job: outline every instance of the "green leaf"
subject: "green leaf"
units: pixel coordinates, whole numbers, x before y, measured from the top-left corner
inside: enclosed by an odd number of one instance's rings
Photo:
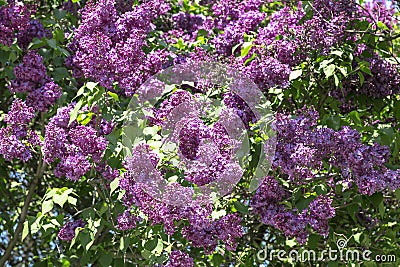
[[[121,236],[120,243],[120,247],[119,247],[121,251],[125,252],[129,246],[130,244],[130,237],[124,236],[122,238]]]
[[[289,80],[290,81],[294,80],[298,78],[302,75],[302,69],[297,69],[299,70],[295,70],[290,73]]]
[[[383,194],[381,192],[377,192],[370,196],[370,199],[372,203],[375,207],[375,208],[379,208],[380,204],[383,203]]]
[[[354,203],[350,205],[347,208],[348,213],[355,223],[356,222],[358,221],[355,215],[356,213],[357,211],[358,213],[359,208],[358,204]]]
[[[94,236],[92,236],[88,233],[84,231],[83,232],[79,232],[79,239],[82,245],[82,246],[86,252],[89,250],[92,245],[94,241]],[[75,233],[80,230],[78,229],[79,228],[75,229]]]
[[[235,201],[237,202],[234,202],[234,206],[240,213],[244,214],[248,214],[249,212],[249,208],[240,202],[239,201]]]
[[[74,206],[76,206],[77,200],[75,197],[69,196],[68,199],[68,203],[69,203]]]
[[[64,193],[60,195],[61,194],[55,194],[53,197],[53,202],[57,204],[61,206],[59,207],[63,207],[65,203],[66,203],[68,198],[68,194],[65,194],[65,191]]]
[[[213,266],[219,266],[223,263],[224,259],[224,257],[222,255],[218,254],[214,254],[212,257]]]
[[[327,78],[332,76],[334,74],[336,67],[334,64],[331,64],[327,65],[327,66],[323,68],[324,73]]]
[[[353,236],[355,241],[359,244],[361,243],[361,237],[363,233],[358,233],[354,235]]]
[[[101,266],[103,267],[107,267],[111,265],[113,258],[113,254],[111,253],[105,253],[103,252],[100,257],[99,260]]]
[[[113,180],[110,184],[110,197],[114,191],[118,188],[119,184],[119,178],[117,178]]]
[[[29,222],[27,221],[25,221],[23,225],[22,237],[21,242],[24,240],[29,233]]]
[[[87,82],[86,84],[86,88],[87,88],[92,91],[94,90],[94,89],[98,84],[99,83],[91,82]]]
[[[108,95],[112,97],[115,101],[119,101],[119,98],[117,94],[109,91],[108,92],[107,91]]]
[[[334,76],[334,80],[335,86],[339,86],[340,82],[339,78],[335,73]]]
[[[149,240],[145,243],[144,248],[149,251],[153,251],[156,247],[158,243],[158,238],[153,239]]]
[[[351,111],[348,116],[349,116],[350,119],[357,125],[361,125],[361,120],[359,114],[356,110],[352,111]]]
[[[362,61],[358,63],[359,67],[361,71],[368,74],[372,76],[372,74],[370,70],[370,63],[366,61]]]
[[[294,247],[297,243],[295,238],[291,239],[289,239],[285,241],[285,244],[290,247]]]
[[[53,78],[55,82],[56,80],[56,82],[61,80],[67,77],[68,77],[69,74],[67,69],[63,67],[58,67],[60,68],[55,68],[53,74]]]
[[[62,29],[57,29],[53,31],[53,38],[59,42],[60,43],[62,43],[63,42],[65,37],[64,33]]]
[[[46,200],[48,201],[44,201],[42,204],[42,214],[46,214],[47,213],[53,209],[53,206],[54,204],[52,200]]]
[[[47,43],[51,48],[56,49],[57,47],[56,42],[57,41],[53,39],[49,39],[48,41],[47,39]]]
[[[340,58],[343,54],[343,52],[344,51],[334,50],[330,52],[330,54],[339,56]]]
[[[389,29],[386,24],[381,21],[379,21],[378,20],[377,25],[380,29],[386,30],[390,30]]]
[[[253,47],[253,43],[251,42],[244,42],[242,46],[241,53],[241,57],[243,57],[247,56],[251,48]]]
[[[358,75],[360,80],[360,85],[362,86],[365,80],[365,77],[364,76],[361,72],[357,72]]]
[[[71,111],[70,116],[69,125],[74,121],[77,119],[78,115],[78,113],[83,104],[83,102],[81,99],[75,106],[73,110]]]

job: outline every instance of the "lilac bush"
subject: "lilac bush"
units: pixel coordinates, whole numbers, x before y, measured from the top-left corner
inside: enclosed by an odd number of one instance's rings
[[[258,255],[261,250],[325,251],[329,249],[371,251],[371,257],[382,254],[396,256],[387,264],[398,265],[400,256],[398,248],[400,183],[400,142],[399,1],[315,0],[311,1],[213,0],[144,0],[134,1],[106,0],[34,2],[35,1],[0,1],[0,187],[2,194],[0,228],[0,266],[213,266],[309,266],[311,261],[301,262],[288,256],[262,260]],[[337,259],[327,265],[334,266],[345,264],[379,266],[380,262]],[[326,265],[325,261],[316,260],[312,264]],[[346,240],[346,247],[340,247],[339,240]],[[206,66],[225,69],[214,72]]]

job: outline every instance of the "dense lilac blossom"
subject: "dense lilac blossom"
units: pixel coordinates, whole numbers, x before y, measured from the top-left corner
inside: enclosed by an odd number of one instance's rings
[[[386,168],[384,164],[388,159],[389,155],[388,148],[375,144],[372,146],[362,144],[360,135],[357,131],[345,126],[339,132],[328,128],[315,128],[319,116],[314,110],[300,112],[296,118],[290,118],[290,116],[278,114],[276,124],[276,128],[278,135],[278,141],[275,158],[273,162],[273,168],[278,169],[291,180],[302,183],[315,177],[318,171],[322,169],[322,163],[325,161],[341,169],[342,173],[344,179],[349,179],[355,182],[360,193],[372,195],[375,192],[387,189],[397,189],[399,184],[398,177],[395,178],[399,171],[392,171]]]
[[[57,99],[61,97],[62,93],[62,88],[55,84],[46,72],[46,68],[43,63],[43,58],[36,52],[30,51],[23,57],[23,62],[14,68],[15,79],[11,81],[9,88],[12,92],[21,92],[28,93],[26,103],[30,106],[41,112],[47,112],[50,107],[56,103]]]
[[[218,240],[224,242],[227,250],[236,250],[236,238],[242,237],[243,232],[241,225],[240,226],[241,218],[234,214],[229,214],[219,219],[214,221],[208,220],[203,220],[202,224],[193,223],[190,225],[183,228],[182,233],[184,237],[191,241],[191,244],[195,247],[200,247],[204,248],[206,254],[212,253],[218,244]]]
[[[53,173],[58,177],[62,177],[64,176],[71,180],[76,181],[87,172],[88,172],[92,165],[91,163],[100,163],[103,153],[107,146],[107,140],[98,134],[96,130],[90,126],[78,125],[76,121],[74,121],[69,125],[70,112],[74,106],[70,105],[69,107],[60,108],[57,112],[56,116],[54,116],[46,127],[45,139],[43,148],[44,158],[47,163],[52,163],[58,158],[60,161]]]
[[[13,42],[15,36],[14,34],[18,31],[23,31],[28,29],[30,25],[29,23],[31,12],[27,6],[21,3],[17,2],[18,3],[12,3],[5,5],[0,6],[0,44],[7,46],[11,46]]]
[[[288,194],[273,176],[266,176],[264,179],[251,200],[251,205],[254,209],[254,212],[260,216],[260,221],[266,224],[274,227],[282,231],[286,236],[291,238],[295,237],[299,243],[304,244],[307,240],[308,234],[306,229],[307,221],[302,216],[297,214],[293,211],[287,209],[283,204],[278,203],[283,200],[283,197],[288,195]]]
[[[62,89],[56,84],[52,81],[46,83],[41,87],[37,89],[30,93],[29,94],[27,98],[27,104],[31,106],[36,108],[38,111],[45,112],[49,109],[48,108],[56,103],[57,99],[61,97],[62,93]]]
[[[322,235],[326,236],[329,230],[328,220],[334,217],[336,211],[331,207],[332,199],[326,196],[321,195],[311,202],[308,208],[299,213],[294,210],[290,210],[282,204],[279,204],[283,199],[289,196],[289,195],[273,176],[267,176],[257,190],[251,201],[251,206],[253,207],[256,214],[260,215],[260,221],[282,231],[286,236],[291,238],[295,237],[299,243],[303,244],[307,241],[308,233],[306,227],[309,223],[313,229]]]
[[[127,210],[118,216],[117,221],[117,225],[116,227],[120,230],[124,231],[132,229],[136,227],[137,223],[140,219],[140,218],[132,214],[131,214],[130,210]]]
[[[177,29],[183,31],[188,34],[191,35],[199,30],[201,26],[202,26],[206,19],[204,15],[196,14],[191,14],[187,12],[180,12],[173,15],[172,18],[174,22],[174,29]]]
[[[167,267],[193,267],[194,265],[194,261],[188,254],[181,251],[175,250],[173,252],[172,250],[169,258],[169,262],[164,266]]]
[[[113,1],[103,0],[96,3],[90,2],[86,5],[82,12],[82,23],[75,32],[74,41],[74,45],[70,47],[75,54],[70,65],[79,67],[86,78],[91,78],[98,82],[105,87],[111,89],[114,82],[118,82],[119,86],[124,90],[126,95],[131,95],[137,87],[147,79],[150,75],[155,73],[161,69],[163,64],[168,60],[164,55],[156,54],[160,52],[151,53],[146,56],[141,48],[145,45],[145,38],[151,24],[151,20],[164,13],[168,10],[168,5],[158,0],[148,1],[136,7],[131,11],[118,15]]]
[[[243,42],[243,38],[244,34],[250,31],[255,29],[265,18],[265,14],[258,11],[251,11],[240,14],[236,21],[232,21],[227,24],[224,29],[223,33],[218,35],[213,41],[215,45],[217,52],[228,56],[232,54],[232,49],[235,45]]]
[[[286,88],[289,86],[289,76],[291,72],[291,69],[289,65],[281,63],[276,59],[272,57],[268,56],[268,57],[257,58],[251,61],[248,66],[245,67],[245,71],[249,78],[250,78],[261,88],[265,90],[275,86]]]
[[[40,140],[35,131],[29,129],[28,125],[35,115],[33,108],[26,105],[26,103],[19,99],[15,99],[8,114],[5,116],[4,120],[7,124],[5,128],[0,128],[0,154],[2,154],[5,159],[10,161],[14,159],[19,159],[23,161],[28,161],[32,156],[31,149],[40,144]]]
[[[373,27],[376,27],[378,22],[379,21],[383,23],[390,29],[392,29],[396,22],[395,17],[396,10],[393,2],[384,0],[379,0],[377,1],[372,1],[364,3],[363,8],[359,7],[359,12],[364,16],[367,21],[373,24]]]
[[[81,219],[80,219],[73,222],[67,222],[60,230],[57,236],[62,240],[67,241],[72,241],[75,236],[75,229],[85,227],[86,223]]]
[[[14,68],[14,72],[16,79],[11,82],[10,90],[13,92],[31,92],[41,85],[45,82],[47,78],[46,69],[43,63],[43,58],[37,53],[33,51],[29,51],[23,58],[23,62]]]
[[[45,29],[42,23],[38,20],[31,20],[29,23],[29,28],[26,29],[18,32],[18,36],[17,37],[18,41],[18,45],[24,49],[28,49],[27,48],[30,42],[35,38],[41,39],[42,38],[51,38],[51,33],[50,31]]]
[[[198,151],[197,151],[200,144],[201,140],[206,138],[210,136],[209,129],[201,120],[196,118],[186,122],[184,127],[179,131],[179,150],[182,155],[186,158],[192,160],[196,159]]]
[[[328,234],[329,227],[328,226],[327,220],[333,218],[335,215],[335,211],[332,205],[332,199],[328,197],[323,195],[319,195],[316,199],[311,202],[308,208],[309,212],[306,216],[308,221],[312,228],[322,235],[326,237]]]
[[[226,244],[227,249],[234,249],[235,245],[235,238],[240,237],[242,233],[240,225],[240,219],[234,215],[229,215],[213,222],[211,218],[212,206],[209,204],[200,203],[195,199],[187,198],[187,195],[193,194],[192,190],[184,190],[182,195],[183,199],[176,201],[185,201],[186,205],[171,205],[166,201],[161,201],[156,199],[150,195],[146,188],[142,183],[149,180],[148,178],[157,179],[161,174],[156,168],[159,160],[156,154],[150,150],[149,146],[145,145],[139,145],[133,149],[132,157],[126,160],[125,166],[128,171],[120,181],[120,186],[125,192],[123,200],[126,206],[136,205],[151,220],[153,224],[162,223],[166,232],[171,235],[176,231],[175,222],[182,220],[188,220],[189,225],[182,230],[185,237],[192,242],[192,246],[204,248],[208,253],[213,251],[218,243],[218,238]],[[179,193],[178,188],[174,188],[172,192]],[[145,175],[147,178],[141,178]]]

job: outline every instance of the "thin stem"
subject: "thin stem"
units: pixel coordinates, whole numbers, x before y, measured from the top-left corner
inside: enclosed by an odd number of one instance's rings
[[[43,160],[42,156],[40,156],[37,172],[36,173],[31,184],[22,209],[16,230],[15,231],[13,237],[10,241],[5,251],[3,256],[0,260],[0,266],[4,266],[6,262],[9,258],[11,255],[13,248],[17,245],[19,237],[20,234],[23,228],[23,225],[26,219],[28,213],[28,209],[31,201],[34,195],[36,189],[39,182],[39,180],[43,175],[44,171],[46,167],[46,163]]]

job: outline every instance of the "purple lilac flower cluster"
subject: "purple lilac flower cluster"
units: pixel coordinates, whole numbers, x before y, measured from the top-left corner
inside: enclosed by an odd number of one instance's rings
[[[399,94],[400,90],[400,78],[399,67],[392,63],[382,58],[379,55],[375,54],[370,58],[366,58],[365,61],[369,63],[371,75],[367,74],[364,74],[364,80],[361,88],[359,84],[360,81],[358,75],[352,75],[351,78],[344,81],[342,90],[338,89],[331,92],[331,95],[346,102],[344,98],[348,96],[352,97],[355,94],[359,94],[377,98],[382,98],[386,96]]]
[[[254,123],[258,120],[257,119],[255,115],[252,111],[248,105],[241,97],[236,94],[232,92],[227,92],[229,93],[224,94],[223,99],[224,104],[229,108],[232,108],[241,119],[245,126],[248,128],[250,123]]]
[[[140,217],[138,217],[134,215],[129,211],[131,210],[127,210],[118,216],[117,221],[117,225],[116,227],[120,230],[124,231],[132,229],[136,227],[138,221],[140,221]]]
[[[30,18],[31,12],[28,7],[18,2],[16,3],[10,3],[7,5],[0,6],[0,44],[7,46],[11,46],[14,40],[15,33],[19,31],[23,31],[27,30],[30,26]]]
[[[149,177],[156,179],[161,177],[161,172],[156,169],[159,159],[157,155],[152,151],[148,145],[141,144],[134,148],[132,156],[126,160],[125,167],[128,171],[120,181],[120,188],[126,191],[123,199],[124,203],[128,208],[135,204],[154,224],[163,224],[167,234],[172,235],[176,230],[175,222],[182,220],[187,220],[189,225],[183,227],[182,232],[185,237],[190,241],[194,247],[203,247],[207,253],[211,253],[217,245],[219,240],[225,243],[227,249],[232,250],[236,247],[236,239],[242,235],[242,229],[240,225],[240,219],[237,215],[230,214],[223,217],[218,220],[211,220],[212,205],[201,203],[191,198],[193,194],[193,190],[189,188],[178,194],[187,205],[171,205],[156,199],[150,195],[143,185],[141,181],[148,181]],[[164,189],[168,193],[170,190],[176,197],[178,190],[182,190],[182,186],[175,188],[176,184],[172,184],[170,189]]]
[[[328,196],[320,195],[310,203],[309,207],[298,213],[297,210],[290,210],[283,204],[279,203],[289,197],[289,194],[278,182],[273,176],[267,176],[257,190],[251,201],[251,205],[253,208],[255,213],[259,215],[262,223],[272,226],[283,232],[287,237],[291,238],[295,237],[299,243],[304,244],[308,238],[308,232],[306,226],[310,225],[315,231],[324,236],[327,236],[329,232],[328,220],[335,216],[335,211],[331,204],[332,204],[332,200]]]
[[[389,157],[389,148],[375,144],[373,146],[362,144],[361,140],[361,136],[357,131],[345,126],[341,130],[337,131],[327,128],[317,128],[318,113],[311,109],[305,110],[299,110],[297,117],[293,118],[287,115],[278,114],[276,120],[276,129],[278,136],[278,140],[275,157],[273,163],[273,168],[278,169],[292,181],[298,183],[304,183],[315,178],[317,174],[323,167],[323,161],[340,169],[343,179],[356,184],[360,193],[371,195],[376,192],[382,191],[386,189],[395,190],[400,188],[400,170],[394,171],[387,168],[384,165]]]
[[[286,7],[274,13],[270,18],[270,23],[265,27],[259,29],[256,39],[254,41],[254,47],[249,51],[249,56],[239,59],[243,65],[254,52],[257,56],[248,63],[245,68],[247,75],[253,79],[261,89],[265,90],[274,86],[285,88],[289,85],[288,80],[292,67],[298,64],[309,56],[307,53],[314,53],[319,50],[322,53],[327,53],[331,47],[345,40],[348,35],[345,31],[356,9],[356,5],[351,1],[332,1],[322,0],[312,2],[314,13],[311,19],[304,19],[305,13],[300,2],[296,10]]]
[[[26,49],[31,41],[35,38],[41,39],[42,38],[51,38],[51,35],[52,36],[50,31],[45,29],[42,23],[38,20],[32,20],[29,22],[29,26],[28,28],[18,32],[17,41],[18,39],[18,44],[21,48]]]
[[[181,251],[175,250],[170,252],[169,262],[164,266],[167,267],[193,267],[194,265],[194,261],[188,254]]]
[[[76,17],[78,14],[78,10],[80,9],[80,5],[79,2],[74,2],[71,0],[66,0],[68,1],[63,1],[62,9],[66,11],[71,14],[75,15]]]
[[[35,116],[33,108],[26,105],[26,103],[19,99],[15,99],[12,104],[11,108],[4,120],[7,124],[5,128],[0,128],[0,154],[2,154],[5,159],[10,161],[14,159],[19,159],[25,162],[32,158],[31,149],[41,143],[39,137],[35,131],[29,129],[28,125]]]
[[[71,222],[67,222],[59,231],[58,235],[57,235],[61,240],[68,241],[72,241],[75,236],[75,231],[77,228],[81,228],[85,227],[86,223],[81,219]]]
[[[70,65],[80,68],[83,74],[86,78],[90,78],[98,82],[103,86],[109,89],[113,88],[113,84],[117,82],[119,87],[123,89],[126,95],[131,95],[137,87],[147,79],[151,75],[162,69],[162,65],[168,60],[166,53],[162,50],[148,54],[146,55],[141,48],[146,45],[145,40],[146,34],[151,28],[151,21],[168,10],[170,7],[161,0],[147,1],[131,10],[118,16],[114,1],[106,0],[102,0],[95,3],[91,1],[87,3],[82,11],[82,22],[75,32],[74,40],[69,47],[75,54]]]
[[[62,94],[62,88],[55,84],[52,80],[46,73],[46,69],[43,63],[43,58],[34,51],[29,51],[23,58],[23,62],[14,68],[15,79],[11,81],[9,88],[12,92],[21,92],[28,93],[26,101],[28,105],[41,112],[47,112],[49,107],[53,105]]]
[[[335,210],[332,206],[332,199],[325,195],[319,195],[316,199],[311,202],[305,215],[306,219],[313,229],[324,237],[328,237],[329,231],[328,220],[335,216]]]
[[[372,23],[373,27],[376,27],[378,22],[379,21],[383,23],[391,30],[397,22],[395,18],[396,9],[393,2],[384,0],[375,1],[367,2],[363,5],[363,8],[359,7],[359,12],[363,15],[368,22]]]
[[[107,140],[98,134],[98,133],[93,127],[89,126],[79,125],[75,120],[69,125],[70,114],[73,108],[71,104],[69,107],[65,107],[58,109],[57,114],[50,121],[46,127],[46,130],[43,149],[44,158],[47,163],[55,162],[58,158],[59,161],[55,170],[54,173],[57,177],[62,177],[64,176],[71,180],[76,181],[87,172],[92,167],[90,160],[94,163],[100,163],[103,153],[107,146]]]
[[[255,30],[262,21],[266,18],[266,14],[259,11],[264,1],[255,0],[242,2],[234,0],[232,1],[218,1],[212,8],[216,19],[214,22],[214,27],[223,31],[223,33],[217,35],[213,42],[218,53],[228,56],[232,54],[232,48],[237,44],[241,43],[245,34]]]

